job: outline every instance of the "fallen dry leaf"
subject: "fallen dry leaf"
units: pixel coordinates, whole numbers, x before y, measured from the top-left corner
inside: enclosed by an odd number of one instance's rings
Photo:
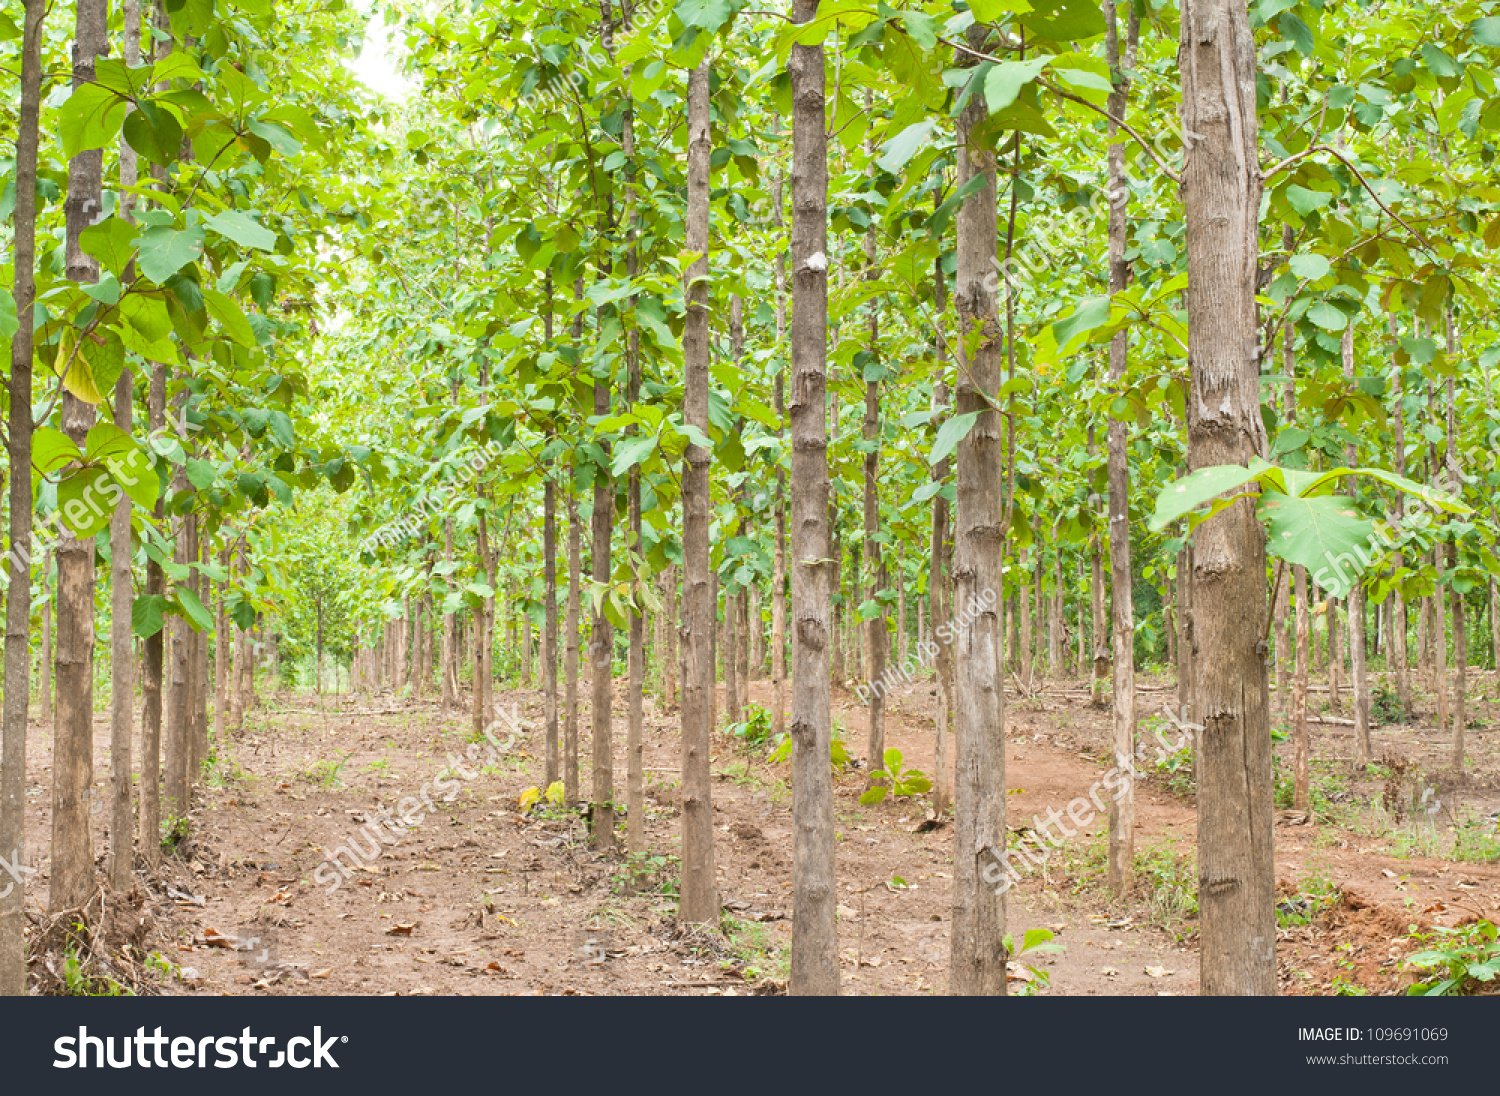
[[[416,926],[416,923],[403,923],[397,922],[385,930],[385,935],[393,935],[410,936]]]
[[[238,945],[237,937],[227,936],[212,928],[206,928],[204,932],[203,939],[206,946],[230,949],[235,949]]]
[[[1159,965],[1157,966],[1149,966],[1144,968],[1147,975],[1154,978],[1160,978],[1168,976],[1175,973]]]

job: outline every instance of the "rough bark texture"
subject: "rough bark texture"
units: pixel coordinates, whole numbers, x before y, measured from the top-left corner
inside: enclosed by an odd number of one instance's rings
[[[957,413],[978,415],[975,425],[958,446],[954,568],[955,638],[955,844],[949,992],[955,995],[1005,995],[1007,988],[1005,865],[1006,845],[1005,720],[1002,624],[998,612],[1003,592],[1005,446],[1001,415],[990,405],[1004,380],[1004,347],[992,272],[998,244],[995,153],[977,139],[986,115],[982,97],[974,94],[958,118],[958,186],[979,175],[984,181],[961,204],[956,219],[957,253],[955,300],[958,317]],[[967,32],[971,48],[982,49],[989,35],[985,28],[973,25]],[[1030,610],[1023,598],[1020,612],[1025,618]]]
[[[1120,773],[1133,771],[1136,721],[1133,602],[1129,508],[1129,428],[1125,422],[1111,415],[1108,426],[1109,538],[1112,626],[1113,764]],[[1120,293],[1130,285],[1133,270],[1125,255],[1128,233],[1124,146],[1118,139],[1118,126],[1111,120],[1108,165],[1110,183],[1109,266],[1111,293]],[[1134,781],[1126,781],[1111,799],[1108,880],[1116,894],[1129,895],[1133,884],[1134,825],[1135,821]],[[1114,0],[1105,0],[1107,62],[1116,75],[1109,110],[1115,118],[1125,118],[1129,91],[1129,73],[1134,72],[1139,20],[1134,5],[1130,6],[1123,57],[1120,46]],[[1125,384],[1129,345],[1127,330],[1120,330],[1111,341],[1109,351],[1109,376],[1112,389]]]
[[[91,824],[95,554],[92,536],[84,541],[66,532],[57,545],[58,581],[55,668],[57,689],[56,716],[53,728],[53,803],[49,909],[54,912],[80,906],[94,887]],[[101,213],[103,149],[78,152],[69,162],[69,182],[66,203],[66,273],[71,282],[92,283],[99,281],[99,263],[79,247],[80,234]],[[78,0],[73,58],[73,89],[93,82],[96,59],[108,53],[106,0]],[[96,418],[95,408],[65,390],[62,401],[61,428],[81,449]]]
[[[11,864],[26,865],[24,832],[26,741],[30,686],[30,643],[32,518],[31,449],[33,427],[31,412],[33,333],[30,323],[22,323],[10,343],[8,430],[9,524],[3,712],[3,744],[0,748],[0,852]],[[42,0],[25,0],[20,56],[21,80],[19,107],[16,121],[15,202],[13,217],[14,274],[12,292],[19,318],[32,316],[34,296],[35,200],[39,134],[42,35],[46,6]],[[25,995],[25,880],[0,890],[0,996]]]
[[[790,344],[791,367],[790,418],[792,437],[791,473],[793,680],[790,734],[793,742],[793,922],[789,993],[796,995],[831,995],[839,993],[840,978],[835,917],[836,892],[833,789],[830,763],[832,600],[835,564],[830,563],[827,398],[827,199],[828,179],[823,46],[793,45],[788,63],[793,109],[791,268],[793,309]],[[793,22],[806,24],[817,15],[818,0],[794,0]]]
[[[683,474],[683,604],[681,632],[683,659],[681,718],[683,738],[682,769],[682,885],[679,918],[690,923],[717,922],[719,908],[714,865],[712,796],[710,762],[714,677],[712,643],[715,609],[709,558],[710,489],[709,468],[711,455],[705,446],[688,445]],[[694,69],[689,77],[687,110],[688,132],[686,247],[700,256],[689,268],[683,346],[685,366],[684,419],[687,424],[708,433],[709,365],[708,251],[709,247],[710,69],[707,60]]]
[[[1201,925],[1201,991],[1206,995],[1271,995],[1276,992],[1272,772],[1265,634],[1265,536],[1248,499],[1200,525],[1194,534],[1190,636],[1194,660],[1193,711],[1198,724],[1199,901]],[[1260,178],[1257,151],[1255,48],[1244,0],[1183,0],[1179,52],[1186,144],[1182,181],[1187,249],[1190,381],[1188,462],[1192,470],[1211,465],[1242,464],[1266,449],[1259,399],[1256,304]]]
[[[603,612],[602,605],[592,616],[590,650],[592,771],[590,835],[592,847],[598,851],[609,851],[615,848],[612,713],[613,626]],[[611,547],[614,506],[613,484],[607,466],[594,468],[591,560],[593,581],[598,585],[611,580]],[[609,415],[611,402],[609,380],[596,378],[594,389],[594,414],[601,416]],[[609,446],[601,441],[600,446],[608,458]]]
[[[934,658],[934,676],[936,691],[933,804],[935,816],[942,819],[951,802],[952,790],[948,773],[948,742],[952,704],[952,645],[950,596],[949,509],[947,498],[940,492],[933,497],[928,602],[931,638],[937,649]],[[946,417],[949,398],[947,379],[948,350],[945,327],[947,300],[947,282],[940,257],[934,262],[935,364],[932,404],[935,429],[940,429]],[[951,472],[951,461],[945,456],[933,469],[933,480],[940,484],[946,482]],[[934,195],[934,202],[940,204],[942,196]]]
[[[1366,663],[1366,592],[1362,583],[1357,583],[1347,595],[1347,644],[1350,655],[1352,702],[1355,724],[1355,763],[1362,768],[1371,760],[1369,729],[1371,701]],[[1344,375],[1352,384],[1355,373],[1353,329],[1352,323],[1345,331],[1341,347]],[[1358,466],[1358,453],[1356,444],[1352,440],[1346,443],[1346,465],[1351,468]],[[1348,491],[1351,501],[1355,496],[1354,478],[1348,477]]]

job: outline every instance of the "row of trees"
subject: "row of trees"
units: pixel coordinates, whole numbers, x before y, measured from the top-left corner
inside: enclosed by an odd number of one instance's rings
[[[914,634],[935,647],[937,806],[955,817],[951,989],[968,995],[1005,992],[1005,682],[1083,658],[1111,685],[1116,763],[1134,758],[1138,592],[1180,673],[1181,713],[1196,722],[1204,992],[1273,993],[1271,651],[1305,759],[1307,617],[1321,609],[1332,668],[1350,658],[1357,711],[1368,711],[1367,640],[1381,636],[1405,693],[1408,632],[1427,637],[1443,683],[1450,623],[1461,698],[1469,643],[1495,627],[1491,324],[1484,308],[1498,199],[1487,179],[1500,22],[1484,3],[1365,5],[1356,30],[1312,2],[937,2],[903,7],[820,0],[768,12],[732,0],[389,13],[416,95],[371,105],[336,65],[364,30],[340,5],[190,4],[171,12],[77,0],[71,39],[30,0],[5,44],[17,53],[12,314],[0,309],[10,343],[7,640],[0,846],[18,850],[38,566],[32,519],[58,514],[52,908],[81,904],[94,885],[88,816],[95,602],[109,605],[115,886],[127,881],[135,832],[148,859],[185,808],[208,748],[206,667],[229,668],[259,613],[286,666],[344,662],[358,684],[433,689],[483,729],[494,717],[497,672],[540,651],[547,779],[589,804],[594,847],[616,850],[615,671],[624,663],[625,851],[643,848],[641,750],[649,633],[660,689],[681,699],[683,919],[716,919],[709,759],[721,653],[728,720],[741,717],[755,622],[769,616],[772,732],[791,736],[794,786],[793,993],[836,992],[831,686],[886,681]],[[0,985],[22,986],[20,888],[0,901]],[[1134,817],[1128,790],[1111,809],[1110,882],[1129,889]],[[883,760],[883,691],[867,687],[869,765]],[[71,43],[73,89],[42,94]],[[1463,719],[1437,692],[1461,763]],[[108,600],[93,578],[97,559],[111,565]],[[1433,507],[1462,521],[1411,521]]]

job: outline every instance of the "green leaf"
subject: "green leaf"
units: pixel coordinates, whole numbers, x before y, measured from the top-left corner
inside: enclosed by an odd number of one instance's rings
[[[1148,526],[1151,531],[1159,532],[1169,524],[1221,495],[1260,480],[1270,472],[1277,471],[1258,458],[1252,458],[1248,467],[1236,465],[1219,465],[1202,468],[1165,487],[1158,496],[1155,511]]]
[[[1094,0],[1031,0],[1033,11],[1020,13],[1017,18],[1035,37],[1057,41],[1085,39],[1105,33],[1106,25],[1100,5]]]
[[[119,134],[126,115],[126,100],[114,91],[94,82],[77,87],[59,109],[58,130],[65,157],[70,159],[82,151],[103,148],[112,145]]]
[[[135,241],[139,230],[136,226],[118,216],[114,216],[84,228],[79,237],[80,246],[86,252],[99,260],[102,268],[117,276],[121,276],[135,253]]]
[[[55,429],[43,427],[36,430],[32,439],[32,462],[34,470],[40,474],[47,474],[57,470],[74,460],[82,461],[83,454],[76,444],[65,434]]]
[[[197,458],[189,457],[185,463],[185,469],[186,475],[191,485],[198,490],[206,490],[212,486],[217,479],[217,469],[213,462]]]
[[[984,92],[987,108],[992,114],[1002,111],[1013,103],[1024,86],[1034,80],[1051,59],[1052,55],[1041,55],[1024,61],[1008,61],[995,64],[985,77]]]
[[[1316,210],[1328,205],[1333,199],[1333,194],[1325,192],[1312,190],[1293,184],[1287,187],[1286,196],[1289,203],[1299,215],[1305,217]]]
[[[204,288],[202,293],[207,311],[222,327],[229,338],[240,345],[254,350],[259,345],[254,332],[240,306],[230,297],[215,290]]]
[[[893,174],[899,172],[926,142],[938,124],[936,120],[928,120],[912,124],[884,144],[882,154],[876,162],[880,169]]]
[[[159,285],[163,285],[185,266],[197,260],[202,250],[204,234],[200,227],[179,230],[170,226],[156,226],[145,229],[137,242],[139,249],[137,261],[140,272],[147,278]]]
[[[979,412],[970,412],[960,415],[956,415],[945,421],[939,430],[932,449],[927,458],[929,464],[934,466],[953,453],[960,442],[966,437],[979,417]]]
[[[1283,39],[1291,41],[1296,50],[1305,56],[1312,56],[1316,47],[1316,42],[1312,32],[1305,22],[1288,10],[1278,17],[1277,25]]]
[[[658,440],[655,434],[624,439],[616,447],[611,467],[611,476],[621,476],[630,469],[641,463],[656,449]]]
[[[1061,357],[1081,348],[1087,334],[1108,322],[1111,310],[1111,298],[1107,296],[1086,298],[1069,317],[1052,325],[1053,335],[1058,348],[1057,354]],[[1080,339],[1078,346],[1073,345],[1075,339]]]
[[[271,252],[275,247],[276,235],[242,211],[230,209],[220,213],[203,216],[203,222],[219,234],[242,246]]]
[[[1476,20],[1469,28],[1470,34],[1475,43],[1482,46],[1495,47],[1500,47],[1500,17],[1491,16]]]
[[[132,628],[135,634],[143,638],[149,638],[159,633],[163,627],[167,603],[166,597],[159,595],[143,595],[135,598],[131,613]]]
[[[189,625],[196,631],[212,630],[213,626],[212,616],[191,588],[185,585],[180,584],[174,587],[174,595]]]
[[[146,510],[153,509],[159,497],[161,484],[158,476],[143,452],[132,443],[132,448],[124,455],[107,459],[106,464],[116,482],[135,504]]]
[[[1318,301],[1308,308],[1306,315],[1317,326],[1332,333],[1340,333],[1348,326],[1348,319],[1342,311],[1327,301]]]
[[[115,499],[108,488],[114,482],[107,469],[90,466],[68,473],[58,485],[58,509],[64,526],[80,540],[90,539],[109,525]]]
[[[11,338],[19,331],[19,324],[16,306],[14,298],[8,290],[0,288],[0,338]]]
[[[1346,497],[1335,495],[1294,498],[1276,491],[1265,491],[1260,498],[1258,514],[1269,523],[1267,549],[1275,557],[1305,568],[1319,586],[1335,597],[1342,597],[1351,589],[1353,581],[1367,568],[1378,547],[1373,541],[1374,523],[1360,515]]]
[[[675,9],[675,13],[685,26],[699,27],[713,33],[720,29],[733,16],[734,8],[730,0],[680,0]]]
[[[1299,277],[1311,282],[1324,277],[1331,270],[1331,265],[1326,257],[1316,254],[1299,254],[1291,258],[1289,265],[1291,270]]]
[[[149,102],[144,102],[125,118],[123,125],[124,138],[131,148],[152,163],[164,166],[170,165],[180,157],[184,130],[172,111],[160,108]]]

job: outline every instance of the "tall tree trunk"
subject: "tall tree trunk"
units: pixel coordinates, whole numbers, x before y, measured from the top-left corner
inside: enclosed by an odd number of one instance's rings
[[[879,609],[865,624],[866,657],[862,675],[869,682],[867,762],[870,771],[884,768],[885,736],[885,676],[889,640],[885,609],[877,599],[886,584],[884,559],[879,539],[880,511],[878,478],[881,434],[880,384],[878,380],[866,380],[865,385],[862,437],[866,447],[863,457],[863,539],[862,552],[865,581],[863,602],[875,602]],[[879,302],[873,298],[869,303],[867,347],[871,363],[878,367],[880,356]],[[872,226],[864,235],[865,279],[870,282],[879,282],[877,235]],[[871,162],[869,169],[873,191],[875,140],[873,126],[867,134],[866,150]],[[872,111],[872,93],[867,89],[865,95],[865,110]]]
[[[570,469],[566,495],[568,518],[568,596],[564,636],[565,655],[564,660],[565,688],[563,762],[563,775],[566,802],[571,806],[579,801],[579,696],[581,581],[581,529],[575,477]],[[575,343],[581,335],[581,320],[575,323]]]
[[[646,621],[641,607],[646,600],[646,589],[636,590],[629,621],[627,664],[627,853],[639,856],[646,848],[645,820],[643,712],[646,659]],[[627,255],[627,274],[633,279],[638,273],[635,166],[636,152],[632,105],[627,98],[622,125],[622,151],[628,180],[625,221],[629,247]],[[627,548],[629,552],[644,556],[641,476],[639,464],[629,470],[627,488]],[[639,402],[642,379],[639,331],[633,328],[629,334],[627,349],[626,403],[632,408]],[[622,0],[622,11],[627,11],[626,0]],[[632,296],[631,307],[636,308],[636,299]]]
[[[544,694],[545,750],[545,781],[548,789],[561,778],[557,669],[558,627],[556,537],[556,486],[550,475],[544,482],[543,578],[544,620],[541,656],[541,666]]]
[[[1452,767],[1456,773],[1462,773],[1464,763],[1466,722],[1467,626],[1463,594],[1452,588],[1452,612],[1456,677],[1452,707],[1453,731]],[[1447,489],[1457,497],[1461,497],[1463,482],[1459,461],[1459,439],[1454,377],[1450,373],[1445,380],[1445,456],[1444,469]],[[1452,309],[1444,309],[1446,347],[1449,361],[1456,362],[1460,359]],[[1458,562],[1456,545],[1450,541],[1446,547],[1447,569],[1451,571],[1456,568]],[[1439,667],[1443,665],[1442,654],[1445,643],[1441,622],[1438,629]],[[1446,680],[1440,686],[1440,705],[1446,696]],[[1438,592],[1439,606],[1447,595],[1440,586]]]
[[[1264,536],[1251,502],[1245,500],[1198,526],[1194,534],[1190,631],[1194,660],[1193,714],[1203,724],[1197,757],[1202,992],[1207,995],[1271,995],[1276,992],[1272,768],[1264,633],[1266,592]],[[1182,0],[1178,69],[1182,75],[1183,129],[1190,137],[1182,173],[1187,249],[1190,383],[1188,460],[1191,468],[1244,463],[1268,449],[1260,413],[1257,315],[1258,215],[1262,187],[1258,159],[1255,47],[1244,0]]]
[[[1355,722],[1355,763],[1361,769],[1370,762],[1369,720],[1371,703],[1366,665],[1366,592],[1362,582],[1357,579],[1347,596],[1348,647],[1350,655],[1352,702]],[[1353,328],[1352,323],[1345,331],[1341,346],[1344,376],[1352,385],[1355,374]],[[1352,437],[1346,444],[1346,465],[1351,468],[1358,466],[1358,449]],[[1348,490],[1351,501],[1355,496],[1354,481],[1350,476]]]
[[[786,460],[778,460],[774,500],[775,514],[775,540],[773,552],[771,663],[772,685],[772,735],[778,738],[785,733],[787,661],[787,575]],[[786,256],[783,250],[777,254],[775,261],[775,336],[779,362],[786,337],[785,266]],[[774,383],[774,400],[779,434],[785,443],[787,416],[783,370],[778,366]],[[778,174],[775,185],[774,220],[779,230],[784,227],[782,175]],[[1500,666],[1500,646],[1497,646],[1497,666]]]
[[[139,840],[142,856],[149,868],[159,863],[161,848],[162,736],[164,688],[164,656],[167,631],[165,626],[144,640],[142,662],[142,712]],[[152,362],[148,396],[148,426],[154,431],[164,427],[166,415],[166,365]],[[148,596],[162,596],[165,591],[165,574],[161,564],[148,557],[146,568],[146,592]],[[158,497],[153,513],[158,526],[162,523],[165,512],[163,499]],[[159,6],[156,10],[159,19],[165,15]]]
[[[793,292],[790,413],[791,452],[793,667],[791,738],[793,743],[793,917],[789,993],[796,995],[833,995],[839,992],[840,976],[837,953],[834,806],[831,770],[831,692],[832,594],[836,564],[831,564],[827,405],[827,198],[828,180],[823,46],[793,44],[788,62],[793,111],[791,268]],[[816,18],[819,0],[794,0],[792,22],[803,25]]]
[[[709,526],[711,518],[710,451],[692,443],[686,448],[683,472],[683,670],[681,716],[682,736],[682,880],[679,918],[687,923],[712,923],[718,920],[719,905],[714,864],[712,791],[710,764],[714,678],[712,643],[715,609],[710,570]],[[688,269],[687,310],[682,339],[685,370],[684,423],[707,434],[709,395],[709,316],[708,295],[710,231],[710,65],[706,59],[689,75],[687,111],[687,174],[686,249],[699,255]]]
[[[53,811],[49,909],[54,913],[82,905],[94,888],[91,823],[95,550],[92,536],[85,541],[65,532],[57,545],[58,577],[56,654],[57,712],[53,730]],[[99,281],[99,263],[80,248],[80,233],[101,214],[103,149],[88,149],[70,159],[66,212],[65,260],[67,277],[75,283],[88,284]],[[96,58],[107,54],[108,0],[78,0],[76,7],[76,36],[73,48],[73,89],[94,82]],[[64,390],[61,414],[62,430],[82,449],[97,416],[94,407]],[[76,357],[70,367],[79,368]]]
[[[950,600],[951,558],[949,554],[949,507],[947,497],[940,489],[933,497],[928,594],[931,640],[935,644],[934,673],[936,692],[933,805],[935,818],[943,819],[951,801],[952,787],[948,773],[948,738],[952,706],[952,642]],[[943,269],[940,245],[939,255],[934,261],[934,310],[935,362],[932,403],[935,427],[940,429],[947,416],[949,390],[947,382],[948,350],[946,330],[947,282]],[[945,456],[932,470],[934,483],[943,485],[949,477],[952,463]],[[941,205],[941,195],[934,195],[934,203]]]
[[[33,508],[31,473],[32,413],[33,304],[35,296],[35,258],[36,198],[43,24],[47,8],[43,0],[24,0],[19,108],[16,119],[15,202],[13,217],[13,296],[21,323],[10,341],[7,423],[10,546],[7,556],[6,628],[3,703],[3,743],[0,747],[0,853],[16,866],[26,865],[25,820],[26,738],[31,681],[30,645],[32,518]],[[25,942],[25,877],[0,890],[0,996],[23,996],[26,991]]]
[[[1408,672],[1408,619],[1405,599],[1398,587],[1392,590],[1390,597],[1390,637],[1388,663],[1394,671],[1395,685],[1402,720],[1412,710]],[[1404,414],[1404,367],[1398,364],[1393,370],[1392,431],[1395,472],[1403,477],[1406,473]],[[1394,503],[1395,523],[1398,529],[1404,525],[1405,493],[1396,490]],[[1396,322],[1393,317],[1390,322],[1391,342],[1399,346]],[[1404,565],[1403,555],[1398,553],[1393,556],[1392,564],[1396,569]]]
[[[441,704],[444,711],[458,707],[457,682],[457,623],[455,613],[445,610],[442,615],[441,662],[440,668]],[[447,518],[444,522],[444,562],[451,565],[454,560],[453,518]]]
[[[612,712],[613,626],[603,612],[601,603],[592,615],[590,651],[592,774],[591,807],[591,847],[600,853],[615,849],[615,818],[613,764]],[[612,574],[611,546],[614,511],[614,488],[607,463],[593,468],[593,496],[591,561],[593,581],[599,585],[610,583]],[[594,380],[594,414],[607,417],[611,409],[610,383],[608,377]],[[599,442],[607,461],[609,454],[609,443]]]
[[[1032,585],[1030,581],[1034,568],[1029,568],[1024,551],[1018,560],[1020,573],[1029,581],[1023,582],[1018,591],[1016,611],[1019,629],[1018,648],[1019,668],[1018,677],[1023,691],[1029,693],[1032,688],[1033,657],[1032,652]],[[963,605],[962,598],[956,595],[957,603]]]
[[[129,892],[134,864],[135,821],[132,800],[133,697],[134,689],[134,636],[132,624],[133,589],[130,497],[124,496],[117,502],[110,524],[111,574],[111,757],[112,792],[109,877],[112,890]],[[139,66],[141,58],[141,12],[139,0],[124,0],[122,24],[123,58],[127,66]],[[129,435],[133,428],[133,379],[127,367],[116,381],[114,415],[115,425]],[[122,139],[119,155],[119,175],[122,188],[134,186],[138,180],[138,163],[134,149]],[[133,221],[134,197],[126,193],[121,199],[119,215]],[[141,467],[132,467],[129,475],[155,474]]]
[[[1133,772],[1136,722],[1133,599],[1129,511],[1129,428],[1124,421],[1111,415],[1108,425],[1109,537],[1112,620],[1113,765],[1120,772]],[[1109,268],[1111,293],[1120,293],[1129,287],[1134,272],[1126,256],[1128,191],[1124,165],[1125,148],[1113,119],[1109,122],[1111,141],[1108,152],[1110,202],[1109,225]],[[1111,800],[1108,881],[1117,895],[1129,895],[1133,885],[1135,807],[1133,781],[1126,780]],[[1113,118],[1124,119],[1129,105],[1130,75],[1136,68],[1139,17],[1133,4],[1129,6],[1123,55],[1120,42],[1115,0],[1104,0],[1107,62],[1115,75],[1109,110]],[[1110,388],[1117,390],[1125,385],[1129,347],[1127,330],[1120,330],[1111,341],[1109,351]]]
[[[1299,810],[1310,810],[1310,780],[1309,769],[1310,737],[1307,702],[1309,667],[1309,645],[1310,607],[1308,603],[1309,592],[1305,567],[1297,566],[1293,569],[1296,598],[1296,633],[1295,668],[1292,689],[1293,771],[1293,807]]]
[[[1003,637],[997,610],[1003,591],[1005,451],[1001,417],[992,404],[1003,382],[1005,358],[996,292],[990,288],[998,237],[996,152],[980,134],[987,116],[982,95],[975,94],[958,116],[958,186],[980,176],[981,184],[962,202],[957,215],[957,260],[955,298],[958,315],[957,413],[978,415],[972,430],[958,445],[954,582],[956,681],[955,710],[956,761],[954,870],[949,989],[953,995],[1004,995],[1007,991],[1005,872],[1007,851]],[[988,28],[976,24],[966,31],[970,48],[983,50],[990,36]],[[1024,619],[1030,610],[1023,600],[1020,611]]]

